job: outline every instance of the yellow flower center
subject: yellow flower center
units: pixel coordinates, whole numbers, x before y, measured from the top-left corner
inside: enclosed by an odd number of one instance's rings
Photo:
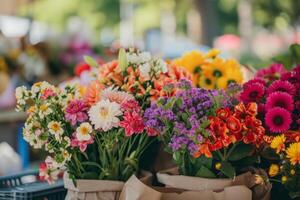
[[[45,104],[44,104],[40,106],[40,110],[43,112],[45,112],[48,108],[49,107]]]
[[[60,127],[58,123],[53,123],[51,127],[52,130],[57,131],[61,128]]]
[[[86,127],[81,127],[80,129],[80,133],[83,135],[87,135],[89,132],[88,128]]]
[[[104,107],[101,107],[100,110],[100,115],[104,118],[106,118],[108,115],[108,109]]]

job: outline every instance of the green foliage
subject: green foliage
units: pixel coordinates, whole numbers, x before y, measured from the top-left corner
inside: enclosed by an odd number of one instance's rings
[[[289,48],[289,49],[287,53],[278,55],[273,58],[274,61],[280,63],[281,63],[286,67],[284,68],[290,69],[294,67],[295,65],[300,63],[300,45],[298,44],[292,44]]]

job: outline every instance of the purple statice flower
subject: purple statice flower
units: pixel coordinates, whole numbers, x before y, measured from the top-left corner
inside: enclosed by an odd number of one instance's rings
[[[78,122],[83,122],[87,120],[88,118],[87,112],[88,108],[88,106],[84,101],[78,100],[74,100],[70,102],[67,107],[66,110],[65,118],[74,126]]]
[[[183,135],[173,135],[173,137],[172,137],[170,142],[169,145],[173,151],[176,151],[183,147],[183,146],[188,144],[189,143],[189,139]]]
[[[182,89],[186,90],[191,88],[192,86],[192,84],[190,80],[184,78],[182,79],[177,83],[177,87],[180,89]]]

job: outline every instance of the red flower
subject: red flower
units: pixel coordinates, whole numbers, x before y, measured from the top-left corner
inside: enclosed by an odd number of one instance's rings
[[[242,126],[240,122],[236,117],[232,116],[231,116],[227,118],[227,128],[234,133],[240,132],[242,130]]]
[[[217,116],[224,120],[226,120],[229,116],[231,113],[229,108],[220,108],[222,109],[218,109],[217,112]]]
[[[143,119],[137,112],[125,112],[123,119],[124,120],[120,122],[120,126],[124,128],[126,136],[130,136],[136,133],[141,133],[144,131],[145,127]]]
[[[255,116],[257,115],[257,104],[252,102],[253,103],[249,103],[245,105],[246,104],[240,103],[236,106],[235,107],[235,111],[234,109],[235,115],[236,117],[240,119],[241,118],[245,118],[246,115]]]
[[[76,76],[80,76],[83,71],[89,71],[91,68],[87,63],[83,62],[79,63],[75,66],[74,72]]]
[[[206,143],[202,144],[200,144],[199,147],[198,151],[193,155],[196,159],[197,158],[201,156],[201,155],[205,155],[207,158],[211,158],[212,156],[212,154],[209,148],[209,145]]]

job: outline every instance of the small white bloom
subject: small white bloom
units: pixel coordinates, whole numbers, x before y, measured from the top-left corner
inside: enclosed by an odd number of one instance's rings
[[[98,129],[102,129],[103,131],[107,131],[114,127],[117,127],[119,124],[119,120],[118,116],[122,116],[122,112],[119,104],[114,102],[110,102],[109,100],[102,100],[93,106],[92,106],[88,113],[89,113],[90,120],[97,130]]]
[[[27,90],[25,86],[20,86],[22,87],[17,87],[15,91],[15,96],[18,101],[22,99],[23,99],[24,96],[27,92]]]
[[[55,121],[51,121],[48,125],[49,131],[52,135],[53,134],[58,141],[61,141],[61,135],[62,135],[64,131],[63,130],[60,122]]]
[[[76,130],[76,136],[79,141],[87,141],[91,139],[91,135],[89,134],[91,134],[93,129],[92,130],[92,126],[87,122],[83,122],[85,123],[81,123],[79,127]]]
[[[46,104],[41,105],[39,108],[39,116],[42,118],[52,113],[53,112],[51,108],[50,109],[49,104],[46,103]]]
[[[65,148],[69,147],[71,145],[71,141],[69,137],[66,136],[63,138],[66,143]]]
[[[145,63],[140,65],[139,66],[140,75],[145,78],[148,79],[150,78],[150,75],[151,67],[149,63]]]
[[[150,61],[151,59],[151,54],[148,52],[140,52],[142,53],[138,54],[139,59],[139,63],[145,63]]]

